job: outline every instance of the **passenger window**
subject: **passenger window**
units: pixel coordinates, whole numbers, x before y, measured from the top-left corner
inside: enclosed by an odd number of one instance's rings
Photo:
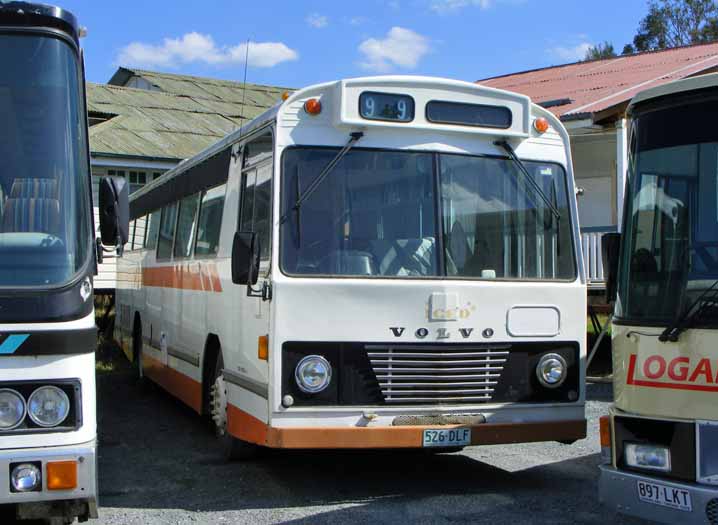
[[[190,257],[193,243],[194,228],[196,215],[199,202],[199,194],[194,194],[181,200],[177,225],[177,229],[176,238],[174,246],[174,255],[179,258],[184,257]]]
[[[202,256],[215,255],[218,251],[222,217],[226,185],[222,185],[208,190],[203,194],[200,207],[195,252],[196,256]]]
[[[144,244],[145,248],[149,250],[154,250],[156,247],[161,215],[161,210],[156,210],[148,216],[149,226],[145,229],[147,231]]]
[[[159,236],[157,252],[157,259],[169,259],[172,254],[172,249],[176,223],[178,203],[175,202],[166,206],[163,208],[159,232]]]

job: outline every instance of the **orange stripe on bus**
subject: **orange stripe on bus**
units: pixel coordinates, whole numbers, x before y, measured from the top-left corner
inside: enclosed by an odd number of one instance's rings
[[[202,398],[202,389],[200,383],[153,358],[143,352],[142,359],[143,369],[145,374],[164,389],[199,413],[201,413]]]
[[[221,292],[222,288],[217,269],[216,264],[190,263],[187,264],[142,268],[142,285],[147,286],[191,290],[214,292]]]

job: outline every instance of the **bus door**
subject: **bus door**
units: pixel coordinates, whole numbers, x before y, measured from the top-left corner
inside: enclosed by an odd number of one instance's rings
[[[271,246],[272,172],[272,134],[268,133],[245,145],[243,152],[243,168],[241,173],[239,199],[240,203],[238,222],[240,231],[253,231],[257,233],[261,249],[259,278],[253,289],[259,292],[269,277]],[[233,340],[239,343],[238,361],[234,364],[235,370],[264,382],[268,379],[268,363],[258,358],[258,338],[269,334],[269,303],[253,292],[250,297],[243,289],[235,296],[238,303],[236,311],[239,316],[236,326],[238,331]]]

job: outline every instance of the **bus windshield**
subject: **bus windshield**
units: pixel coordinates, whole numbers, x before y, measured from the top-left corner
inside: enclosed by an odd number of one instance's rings
[[[298,147],[285,150],[282,166],[282,212],[288,215],[281,227],[281,268],[288,275],[303,275],[428,278],[445,277],[481,279],[569,280],[575,278],[576,273],[568,206],[565,170],[555,163],[524,162],[528,172],[550,202],[545,202],[511,159],[447,154],[376,150],[353,148],[333,169],[299,209],[291,209],[298,198],[336,154],[339,149]],[[547,204],[552,204],[558,212],[558,217]]]
[[[659,323],[671,321],[688,312],[692,305],[700,308],[699,315],[691,315],[691,322],[704,327],[716,326],[718,319],[715,294],[711,290],[718,276],[718,133],[713,122],[705,116],[718,111],[718,100],[656,111],[635,117],[628,191],[626,234],[622,255],[617,313],[620,317]],[[693,305],[698,297],[707,304]]]
[[[0,72],[0,217],[0,287],[51,286],[65,283],[83,267],[90,253],[89,209],[86,125],[78,58],[74,50],[61,39],[37,34],[0,34],[0,46],[4,66]]]

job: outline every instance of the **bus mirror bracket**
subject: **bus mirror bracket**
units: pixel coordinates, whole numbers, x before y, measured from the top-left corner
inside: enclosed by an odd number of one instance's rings
[[[232,281],[234,284],[247,285],[250,289],[247,294],[250,295],[251,287],[257,283],[259,271],[260,253],[260,242],[256,232],[236,232],[233,240],[231,262]]]
[[[122,255],[123,249],[129,238],[129,191],[127,181],[124,177],[104,177],[100,180],[99,193],[99,212],[101,243],[107,246],[116,246],[118,255]]]
[[[601,244],[602,258],[606,288],[606,301],[609,303],[615,301],[617,294],[617,279],[621,236],[620,233],[613,232],[604,234],[601,239]]]

